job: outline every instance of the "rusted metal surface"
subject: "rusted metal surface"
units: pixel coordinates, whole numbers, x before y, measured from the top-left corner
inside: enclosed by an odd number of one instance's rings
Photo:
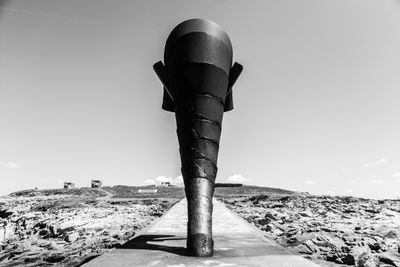
[[[236,62],[232,67],[232,46],[228,36],[220,26],[208,20],[192,19],[179,24],[169,35],[164,52],[164,65],[161,61],[154,64],[154,69],[164,86],[163,109],[169,111],[175,112],[182,167],[181,169],[184,180],[186,197],[188,202],[188,228],[187,247],[193,256],[212,256],[213,252],[212,225],[212,200],[214,192],[214,185],[217,173],[217,162],[223,115],[224,111],[228,111],[233,108],[232,93],[232,87],[242,71],[242,66]]]

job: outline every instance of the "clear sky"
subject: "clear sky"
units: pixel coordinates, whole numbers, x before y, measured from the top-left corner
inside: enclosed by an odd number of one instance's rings
[[[184,20],[192,18],[210,19],[222,26],[231,38],[235,60],[244,65],[244,71],[234,89],[234,110],[225,114],[219,156],[217,181],[243,181],[247,183],[324,194],[352,195],[379,198],[395,198],[400,194],[400,2],[395,0],[364,0],[196,1],[46,0],[18,1],[0,1],[0,195],[27,188],[58,188],[62,181],[73,181],[79,186],[88,186],[91,179],[101,179],[105,185],[125,184],[137,185],[160,176],[175,178],[181,173],[174,115],[161,109],[162,87],[151,66],[162,57],[166,39],[173,27]]]

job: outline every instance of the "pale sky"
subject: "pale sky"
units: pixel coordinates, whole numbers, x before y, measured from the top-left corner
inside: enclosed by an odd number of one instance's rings
[[[61,181],[73,181],[78,186],[88,186],[91,179],[101,179],[105,185],[141,185],[144,181],[162,176],[175,178],[181,173],[174,115],[161,109],[162,87],[151,66],[162,58],[166,39],[172,29],[183,20],[194,18],[210,19],[223,27],[230,37],[234,50],[234,59],[244,66],[244,71],[234,87],[234,110],[224,114],[223,129],[219,154],[217,182],[246,180],[245,183],[323,194],[349,195],[380,198],[396,198],[400,193],[400,0],[354,0],[206,1],[36,0],[26,1],[0,1],[0,195],[27,188],[59,188]]]

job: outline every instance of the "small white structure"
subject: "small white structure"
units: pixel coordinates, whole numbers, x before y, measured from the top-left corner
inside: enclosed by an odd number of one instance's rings
[[[161,182],[161,186],[163,186],[167,187],[171,186],[171,183],[169,182]]]
[[[102,182],[99,180],[91,180],[91,188],[101,188],[102,186]]]
[[[75,184],[71,182],[64,182],[64,184],[63,188],[66,189],[71,189],[75,187]]]
[[[138,193],[157,193],[158,191],[158,189],[140,189],[139,188]]]

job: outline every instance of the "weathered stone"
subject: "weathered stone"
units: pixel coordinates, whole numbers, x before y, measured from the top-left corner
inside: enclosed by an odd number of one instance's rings
[[[285,206],[283,203],[279,202],[274,202],[270,204],[267,206],[270,208],[281,208]]]
[[[37,233],[41,236],[48,236],[50,233],[51,232],[47,229],[42,229]]]
[[[355,264],[355,260],[354,255],[353,255],[349,253],[345,255],[341,260],[343,264],[349,265],[353,265]]]
[[[50,225],[49,228],[50,234],[53,236],[51,237],[56,237],[60,234],[58,234],[58,230],[56,226],[52,225]]]
[[[400,258],[395,256],[395,255],[387,253],[380,253],[379,256],[380,262],[391,265],[391,266],[400,267]]]
[[[267,211],[264,217],[264,218],[273,220],[277,220],[277,218],[269,211]]]
[[[367,209],[365,209],[365,212],[372,213],[372,214],[376,214],[380,212],[379,210],[371,208]]]
[[[355,266],[358,267],[379,267],[379,258],[375,255],[373,255],[368,247],[360,247],[353,249],[352,254],[353,256],[354,254],[355,262]]]
[[[65,256],[61,254],[53,254],[48,256],[47,256],[43,258],[44,261],[52,263],[57,263],[65,259]]]
[[[320,227],[320,230],[327,232],[337,232],[337,230],[332,228],[326,227]]]
[[[13,211],[5,209],[1,210],[0,211],[0,218],[7,218],[13,214]]]
[[[361,266],[376,266],[380,260],[375,254],[387,253],[392,256],[400,252],[399,237],[400,214],[397,202],[384,201],[383,203],[373,202],[373,206],[369,200],[350,198],[344,200],[336,197],[323,197],[302,198],[293,197],[285,199],[285,206],[279,209],[279,216],[271,210],[265,209],[267,213],[266,217],[270,220],[268,224],[264,225],[259,224],[268,222],[258,217],[250,222],[257,222],[256,226],[265,231],[267,236],[286,246],[292,247],[298,253],[311,255],[320,259],[328,259],[333,262],[343,264],[349,264],[353,261]],[[260,213],[259,209],[250,202],[236,200],[235,205],[231,207],[244,216],[255,212]],[[354,254],[353,250],[359,248],[368,249],[362,253]],[[269,197],[269,201],[280,198]],[[375,212],[366,212],[365,209],[370,209]],[[313,244],[305,240],[312,240]]]
[[[396,238],[397,236],[397,235],[396,231],[392,228],[386,225],[382,225],[375,229],[374,233],[375,233],[385,238]]]
[[[307,246],[303,244],[301,244],[295,247],[295,251],[301,254],[313,254],[314,252]]]
[[[318,246],[311,240],[307,240],[302,243],[310,249],[310,252],[311,250],[314,254],[314,252],[318,252]]]
[[[304,211],[300,211],[299,214],[304,217],[313,217],[313,213],[310,211],[306,210]]]
[[[271,219],[267,218],[260,218],[255,220],[257,224],[261,225],[261,226],[269,224],[271,221]]]

